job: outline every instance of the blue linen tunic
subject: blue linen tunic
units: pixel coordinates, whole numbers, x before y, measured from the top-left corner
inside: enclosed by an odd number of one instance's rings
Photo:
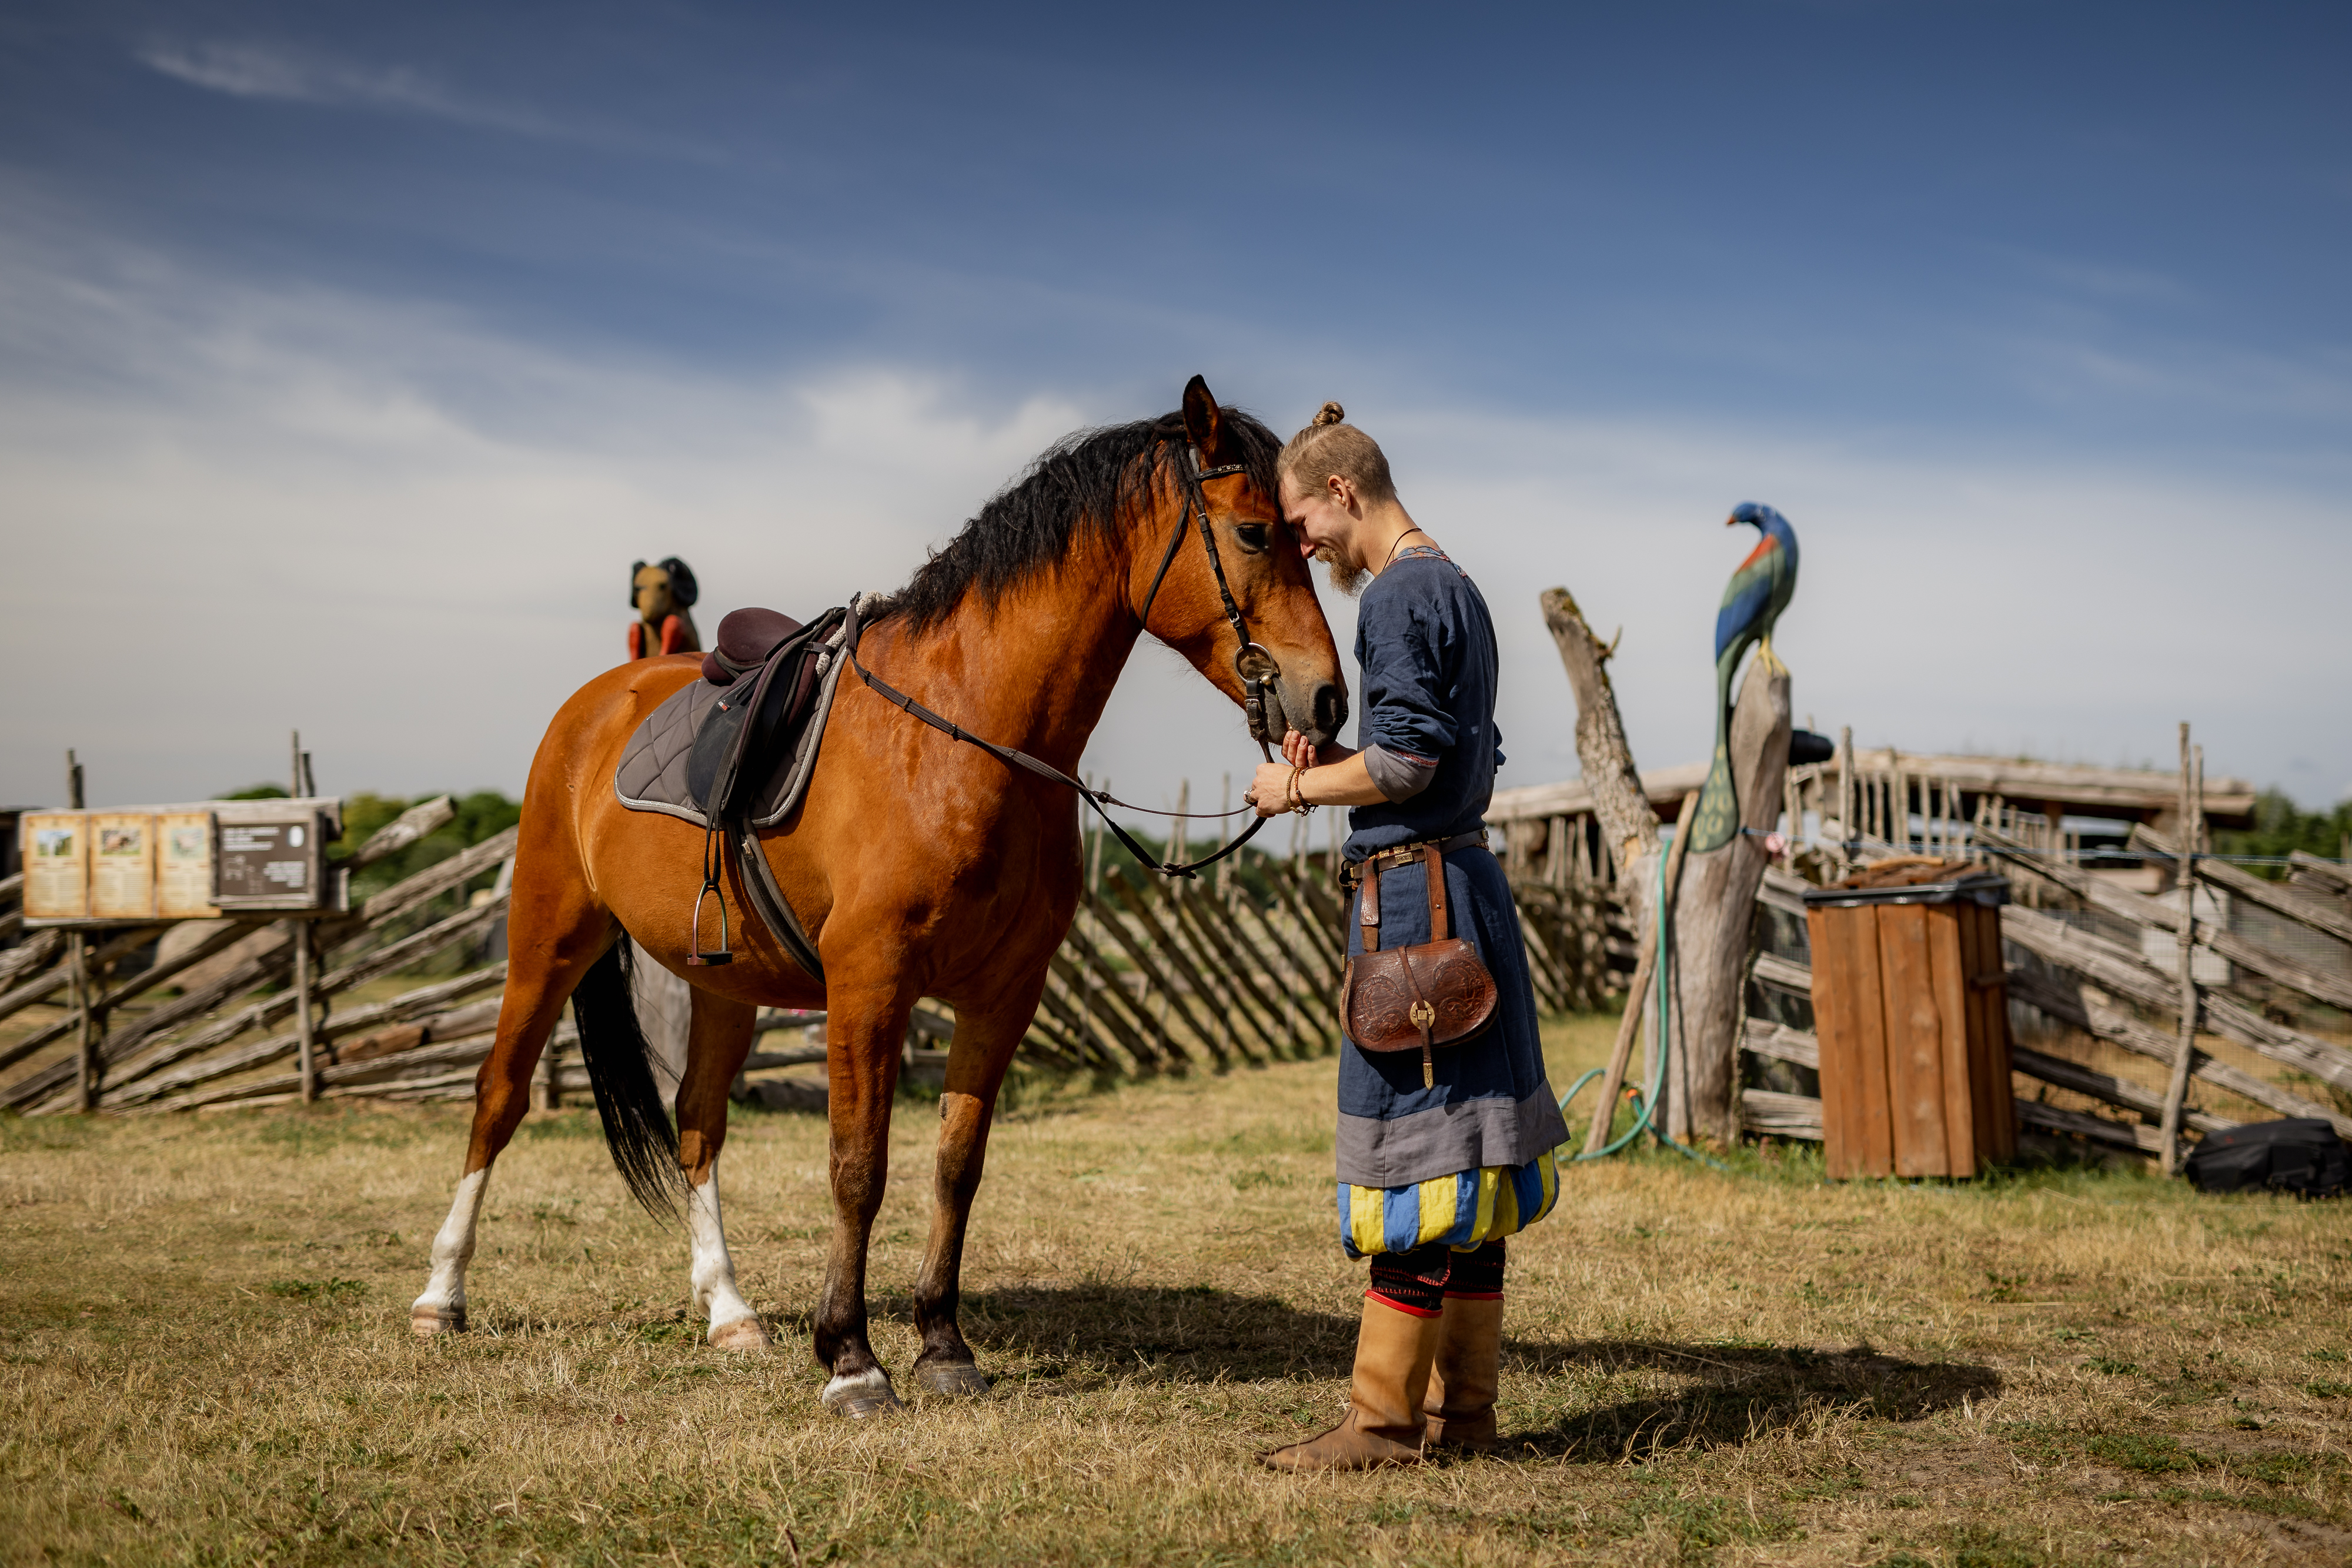
[[[1490,851],[1475,844],[1444,856],[1454,933],[1472,944],[1494,977],[1499,993],[1494,1019],[1478,1036],[1435,1051],[1433,1087],[1423,1088],[1421,1052],[1368,1053],[1348,1045],[1339,1060],[1337,1161],[1345,1241],[1351,1255],[1366,1250],[1371,1227],[1346,1225],[1352,1188],[1391,1191],[1488,1169],[1519,1170],[1544,1159],[1569,1136],[1542,1061],[1535,1003],[1516,911],[1504,871]],[[1429,786],[1409,799],[1353,809],[1344,856],[1357,864],[1376,849],[1452,836],[1479,827],[1502,757],[1493,717],[1499,663],[1491,618],[1476,586],[1448,557],[1426,547],[1407,551],[1367,586],[1360,603],[1355,652],[1362,670],[1359,743],[1436,767]],[[1430,940],[1425,870],[1417,861],[1381,873],[1381,946],[1386,949]],[[1361,930],[1349,901],[1349,952],[1361,952]],[[1523,1203],[1517,1223],[1531,1223],[1541,1212]],[[1553,1184],[1542,1181],[1548,1210]]]

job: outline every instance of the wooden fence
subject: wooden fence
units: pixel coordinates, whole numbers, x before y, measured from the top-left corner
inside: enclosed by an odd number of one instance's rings
[[[506,964],[493,961],[360,1006],[337,1007],[352,990],[458,950],[478,952],[505,915],[511,829],[375,894],[352,913],[294,928],[281,919],[205,921],[202,938],[137,974],[116,972],[164,929],[152,925],[97,936],[47,928],[0,956],[0,1018],[63,999],[64,1013],[0,1051],[2,1071],[72,1039],[78,1045],[0,1085],[0,1107],[35,1115],[87,1110],[127,1115],[344,1097],[416,1101],[467,1098],[492,1039]],[[1123,1077],[1206,1071],[1328,1054],[1340,1042],[1335,1017],[1345,939],[1330,852],[1242,856],[1199,880],[1170,880],[1104,861],[1097,839],[1077,914],[1057,954],[1021,1054],[1043,1070]],[[1522,926],[1539,1005],[1554,1010],[1602,1007],[1630,949],[1597,884],[1519,883]],[[770,1103],[821,1107],[822,1085],[767,1076],[823,1061],[822,1014],[766,1010],[741,1089]],[[570,1024],[560,1026],[539,1069],[541,1103],[555,1104],[587,1089]],[[361,867],[446,823],[452,810],[446,799],[423,804],[370,839],[346,865]],[[930,1002],[919,1009],[906,1042],[909,1068],[936,1073],[954,1024],[950,1009]],[[313,961],[297,977],[297,942],[307,937]],[[163,989],[193,972],[202,979],[173,997]],[[770,1037],[803,1031],[799,1042],[770,1051]],[[496,873],[497,885],[466,897],[467,885]]]
[[[2171,1022],[2183,1013],[2181,977],[2148,960],[2146,943],[2119,941],[2094,927],[2177,935],[2182,918],[2177,903],[2123,889],[1980,820],[1955,847],[2033,889],[2043,908],[2015,902],[2001,912],[2011,1014],[2078,1033],[2170,1067],[2179,1059],[2179,1036]],[[2352,1138],[2352,1049],[2273,1018],[2276,1008],[2247,988],[2250,978],[2340,1009],[2352,995],[2345,981],[2232,934],[2216,922],[2196,926],[2195,1029],[2288,1069],[2323,1096],[2330,1087],[2347,1098],[2333,1104],[2219,1060],[2200,1046],[2189,1059],[2189,1078],[2284,1116],[2324,1118]],[[1743,1090],[1743,1120],[1752,1132],[1817,1140],[1822,1135],[1819,1092],[1786,1069],[1818,1073],[1818,1046],[1811,1024],[1811,973],[1803,945],[1803,881],[1778,871],[1768,873],[1761,896],[1769,933],[1752,960],[1749,1015],[1741,1042],[1754,1086]],[[2013,1072],[2121,1113],[2113,1116],[2051,1104],[2021,1092],[2017,1108],[2022,1126],[2152,1155],[2164,1154],[2165,1093],[2145,1083],[2023,1046],[2011,1046]],[[2224,862],[2198,861],[2199,880],[2257,898],[2339,938],[2352,933],[2352,884],[2326,862],[2312,861],[2302,888],[2261,881]],[[2232,1120],[2184,1103],[2179,1124],[2200,1134],[2239,1125]],[[2139,840],[2168,854],[2171,845],[2145,830]]]

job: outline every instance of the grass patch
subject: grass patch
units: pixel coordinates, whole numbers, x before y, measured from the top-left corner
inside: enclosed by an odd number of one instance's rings
[[[270,1295],[287,1299],[331,1302],[354,1301],[367,1294],[367,1284],[358,1280],[333,1278],[323,1281],[283,1280],[273,1281],[267,1287]]]
[[[936,1116],[901,1105],[871,1267],[874,1341],[912,1408],[870,1427],[824,1416],[809,1335],[833,1222],[824,1124],[792,1113],[738,1113],[720,1170],[739,1279],[778,1347],[764,1356],[714,1352],[689,1301],[685,1239],[636,1209],[610,1169],[593,1110],[533,1113],[489,1184],[464,1336],[419,1342],[406,1322],[464,1155],[465,1110],[343,1106],[183,1119],[0,1121],[0,1562],[526,1562],[816,1563],[1614,1564],[2152,1563],[2341,1560],[2352,1544],[2352,1487],[2332,1455],[2352,1447],[2352,1406],[2334,1394],[2352,1271],[2335,1210],[2259,1195],[2221,1205],[2128,1172],[2019,1170],[1979,1183],[1823,1183],[1810,1148],[1741,1149],[1727,1177],[1666,1151],[1567,1168],[1557,1213],[1511,1243],[1498,1456],[1307,1481],[1262,1470],[1253,1456],[1330,1424],[1344,1395],[1365,1276],[1335,1245],[1330,1151],[1334,1062],[1328,1060],[1098,1090],[1037,1082],[998,1121],[965,1262],[962,1324],[995,1388],[972,1404],[918,1394],[910,1289],[927,1242]],[[1553,1025],[1550,1071],[1563,1085],[1609,1050],[1613,1019]]]

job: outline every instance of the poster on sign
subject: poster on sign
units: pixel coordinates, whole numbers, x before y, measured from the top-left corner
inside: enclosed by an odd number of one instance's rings
[[[155,818],[146,813],[95,812],[89,817],[91,856],[89,914],[92,918],[131,920],[152,918],[155,913]]]
[[[86,918],[89,907],[89,852],[86,814],[79,811],[27,812],[21,821],[24,848],[24,917],[29,921]]]
[[[156,915],[169,920],[217,917],[221,912],[212,902],[212,854],[213,829],[211,814],[201,810],[161,813],[157,819]]]

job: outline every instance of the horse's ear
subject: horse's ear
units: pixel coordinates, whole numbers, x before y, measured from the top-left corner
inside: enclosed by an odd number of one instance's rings
[[[1202,376],[1196,374],[1189,382],[1183,393],[1182,413],[1188,439],[1200,452],[1204,464],[1211,466],[1222,465],[1226,460],[1221,449],[1226,438],[1221,412]]]
[[[648,563],[643,559],[639,559],[631,564],[627,603],[634,609],[637,607],[637,574],[643,570]]]

